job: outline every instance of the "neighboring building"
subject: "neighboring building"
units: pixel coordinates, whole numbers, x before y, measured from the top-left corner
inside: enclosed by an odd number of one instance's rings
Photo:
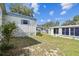
[[[36,30],[36,32],[41,32],[41,25],[37,25]]]
[[[47,29],[46,29],[40,25],[39,24],[36,28],[36,32],[47,33],[48,32]]]
[[[50,27],[48,30],[48,34],[51,35],[63,36],[63,35],[67,37],[70,37],[79,39],[79,25],[70,25],[66,26],[62,26]]]
[[[15,22],[15,23],[17,27],[17,28],[13,35],[17,37],[22,36],[36,35],[36,19],[35,18],[23,15],[12,13],[8,13],[8,14],[4,16],[3,20],[3,24],[7,24],[9,22]]]

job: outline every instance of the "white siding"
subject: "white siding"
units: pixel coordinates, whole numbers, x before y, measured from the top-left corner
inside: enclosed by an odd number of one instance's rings
[[[16,30],[14,35],[17,36],[21,36],[32,35],[30,34],[35,35],[36,35],[36,21],[34,20],[32,20],[28,18],[24,18],[12,16],[7,15],[9,16],[5,16],[4,19],[4,23],[11,22],[15,22],[16,26],[18,27],[17,30]],[[28,20],[29,22],[29,24],[22,24],[21,21],[23,20]]]
[[[59,28],[59,35],[62,35],[62,28]]]
[[[49,36],[50,35],[54,35],[54,31],[53,30],[55,29],[48,29]]]

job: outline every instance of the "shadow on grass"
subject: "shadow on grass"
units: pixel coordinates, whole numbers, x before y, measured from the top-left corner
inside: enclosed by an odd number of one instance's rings
[[[29,37],[13,37],[10,42],[12,45],[13,43],[15,47],[20,48],[26,47],[38,44],[42,43],[38,41],[33,38]]]
[[[13,44],[15,48],[9,50],[1,51],[0,52],[0,56],[30,56],[31,55],[31,51],[28,49],[22,49],[22,48],[31,46],[36,45],[42,43],[30,37],[12,37],[10,41],[10,44]]]

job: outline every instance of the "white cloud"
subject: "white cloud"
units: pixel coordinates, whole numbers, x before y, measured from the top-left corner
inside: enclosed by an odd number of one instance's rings
[[[46,5],[43,5],[44,8],[46,8]]]
[[[62,3],[60,4],[63,10],[67,10],[73,7],[74,4],[70,3]]]
[[[49,12],[49,16],[50,14],[52,16],[54,12],[53,10]]]
[[[62,15],[66,14],[67,10],[71,9],[74,5],[73,3],[63,3],[59,4],[61,5],[63,11],[59,14]]]
[[[40,12],[37,12],[38,15],[40,15]]]
[[[41,18],[41,22],[44,22],[43,18],[42,20]]]
[[[32,7],[34,12],[37,13],[38,13],[39,7],[40,6],[36,3],[32,3],[31,6]]]
[[[62,15],[66,14],[66,11],[63,11],[59,14]]]
[[[47,19],[47,22],[50,22],[51,20],[52,19]]]
[[[35,17],[35,14],[32,15]]]

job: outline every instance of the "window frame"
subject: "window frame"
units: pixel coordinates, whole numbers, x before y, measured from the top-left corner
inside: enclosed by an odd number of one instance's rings
[[[27,20],[21,20],[21,24],[27,25],[28,23],[29,25],[29,21]]]

